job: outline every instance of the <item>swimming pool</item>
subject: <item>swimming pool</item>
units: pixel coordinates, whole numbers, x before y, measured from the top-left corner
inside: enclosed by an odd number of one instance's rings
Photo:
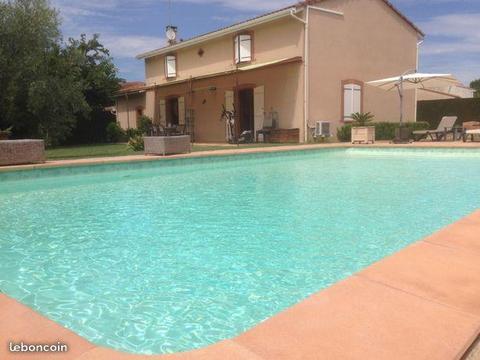
[[[169,353],[201,347],[236,335],[291,305],[480,207],[480,150],[360,149],[354,148],[163,161],[0,173],[0,290],[95,343],[134,353]]]

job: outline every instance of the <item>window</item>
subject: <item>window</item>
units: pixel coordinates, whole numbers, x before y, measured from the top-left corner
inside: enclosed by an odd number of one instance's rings
[[[176,71],[176,56],[174,55],[167,55],[165,58],[165,73],[167,78],[174,78],[177,76]]]
[[[343,88],[343,121],[352,121],[352,113],[362,112],[362,85],[357,83],[347,82],[349,83],[344,83]]]
[[[252,60],[252,34],[241,34],[234,37],[234,41],[235,55],[235,63],[248,62]]]

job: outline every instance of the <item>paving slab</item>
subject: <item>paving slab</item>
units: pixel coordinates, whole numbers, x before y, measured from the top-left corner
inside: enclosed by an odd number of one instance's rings
[[[420,241],[399,252],[360,272],[360,276],[409,293],[476,315],[480,320],[480,254],[474,254],[456,249]]]
[[[475,253],[480,254],[480,210],[471,215],[445,228],[441,231],[431,235],[424,239],[424,241],[432,243],[461,249]]]
[[[480,324],[479,319],[473,316],[392,288],[376,283],[358,276],[354,276],[321,292],[241,335],[234,340],[266,359],[403,359],[407,360],[416,359],[458,359],[473,341],[472,335],[477,333]]]

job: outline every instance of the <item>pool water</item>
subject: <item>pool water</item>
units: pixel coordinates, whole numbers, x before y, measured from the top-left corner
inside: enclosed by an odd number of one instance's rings
[[[458,219],[480,207],[480,150],[433,150],[369,149],[365,148],[291,152],[278,154],[219,157],[29,171],[0,174],[0,290],[95,343],[133,353],[170,353],[201,347],[236,335],[316,292]]]

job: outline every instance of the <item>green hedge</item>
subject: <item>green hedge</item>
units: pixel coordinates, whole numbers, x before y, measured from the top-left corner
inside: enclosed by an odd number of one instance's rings
[[[458,118],[456,125],[460,125],[464,122],[469,121],[480,121],[480,98],[468,98],[466,99],[457,99],[431,100],[419,101],[417,108],[417,119],[420,121],[425,121],[429,123],[431,128],[437,128],[440,121],[443,116],[457,116]]]
[[[368,125],[371,126],[375,126],[375,136],[376,140],[390,140],[394,139],[395,135],[395,129],[399,127],[399,122],[375,122]],[[352,125],[348,124],[338,128],[337,133],[337,137],[339,141],[344,142],[351,142],[351,129]],[[409,128],[413,131],[418,130],[422,130],[430,128],[429,123],[425,122],[411,122],[407,123],[404,123],[404,126]]]

